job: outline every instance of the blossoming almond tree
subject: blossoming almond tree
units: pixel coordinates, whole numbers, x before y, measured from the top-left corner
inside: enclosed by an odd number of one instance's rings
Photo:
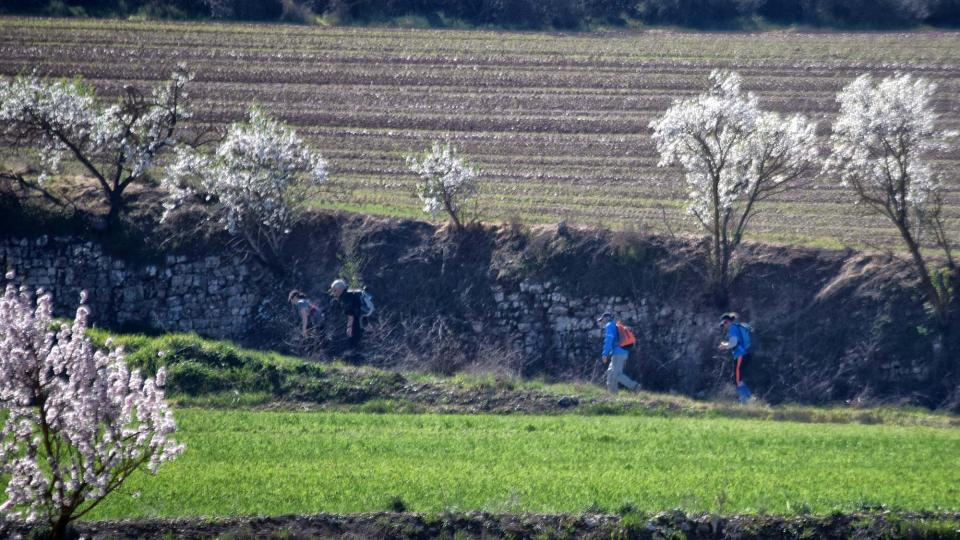
[[[180,148],[162,183],[169,195],[165,203],[165,218],[189,197],[198,196],[213,204],[214,210],[211,217],[220,221],[227,231],[243,239],[246,247],[262,262],[271,268],[275,267],[283,241],[299,218],[313,188],[327,180],[327,162],[304,143],[294,131],[256,107],[251,107],[248,122],[231,124],[221,145],[211,154],[204,154],[192,149]]]
[[[476,192],[478,171],[464,160],[450,143],[442,144],[434,141],[432,148],[419,155],[410,155],[405,158],[409,169],[420,177],[421,183],[417,183],[417,195],[424,204],[423,211],[434,217],[442,209],[449,215],[458,229],[462,229],[462,213],[464,205]]]
[[[73,321],[56,327],[51,316],[51,297],[43,293],[34,304],[27,292],[8,283],[0,303],[0,409],[6,412],[0,432],[0,474],[7,475],[6,500],[0,507],[0,514],[50,525],[54,538],[63,538],[69,522],[87,514],[137,470],[145,469],[155,474],[161,464],[174,458],[185,448],[170,437],[176,429],[172,412],[164,402],[162,388],[165,376],[162,368],[153,379],[143,378],[137,370],[130,371],[124,362],[122,350],[97,351],[85,334],[88,322],[88,309],[81,304]]]
[[[190,116],[185,103],[187,97],[184,88],[192,77],[183,66],[178,66],[168,82],[154,88],[149,96],[145,96],[135,88],[128,86],[119,102],[107,107],[99,103],[92,88],[78,80],[45,80],[32,75],[0,80],[0,123],[16,144],[38,150],[39,184],[58,171],[64,156],[68,156],[81,165],[85,171],[96,179],[107,200],[109,207],[107,225],[114,225],[123,208],[125,189],[134,182],[142,181],[160,153],[176,143],[174,134],[178,124]]]
[[[783,119],[778,113],[761,111],[753,93],[741,93],[739,75],[729,72],[715,71],[710,74],[711,85],[707,92],[690,99],[676,100],[661,118],[652,122],[653,139],[660,154],[659,167],[678,165],[683,172],[688,191],[687,209],[696,222],[711,236],[708,251],[708,277],[717,304],[725,304],[732,277],[731,262],[751,219],[757,212],[757,203],[798,186],[817,158],[815,124],[800,115]]]
[[[935,129],[936,116],[930,103],[936,87],[924,79],[905,74],[885,78],[875,85],[870,75],[863,75],[845,87],[837,96],[841,110],[833,125],[831,139],[832,153],[824,165],[824,173],[834,175],[842,184],[854,190],[858,202],[865,205],[877,214],[885,216],[895,225],[914,262],[925,296],[938,321],[945,325],[949,318],[952,283],[956,268],[942,214],[944,187],[940,177],[930,166],[933,153],[947,150],[956,133]],[[931,235],[932,243],[943,249],[947,262],[947,270],[932,273],[920,248],[927,235]]]

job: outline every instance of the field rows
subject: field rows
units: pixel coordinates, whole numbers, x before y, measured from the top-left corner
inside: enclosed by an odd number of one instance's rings
[[[905,70],[935,80],[939,88],[935,104],[945,127],[960,130],[960,34],[939,32],[912,33],[734,34],[651,32],[627,34],[587,35],[234,25],[0,19],[0,75],[34,71],[43,75],[87,77],[106,96],[118,95],[125,84],[148,85],[165,77],[177,62],[185,62],[198,74],[191,90],[197,113],[193,123],[220,125],[241,119],[252,101],[295,125],[329,159],[333,180],[320,194],[320,205],[415,216],[419,204],[412,193],[415,180],[404,168],[402,157],[438,139],[450,139],[481,168],[486,180],[480,205],[483,217],[627,225],[632,223],[663,230],[664,215],[672,230],[693,230],[682,210],[683,185],[676,170],[659,169],[648,126],[675,98],[702,92],[709,70],[723,66],[742,73],[745,88],[758,94],[764,108],[809,115],[820,122],[819,134],[825,144],[836,109],[835,93],[857,75],[869,71],[882,76]],[[891,227],[846,206],[849,196],[827,179],[818,179],[806,189],[782,196],[755,221],[758,238],[834,238],[854,244],[885,244],[895,237]],[[960,149],[936,156],[947,177],[950,229],[960,231]]]

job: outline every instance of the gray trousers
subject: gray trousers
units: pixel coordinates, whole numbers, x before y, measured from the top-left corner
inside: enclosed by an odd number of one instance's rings
[[[606,374],[607,390],[615,395],[618,391],[618,383],[631,390],[635,390],[639,387],[639,383],[627,376],[623,371],[628,354],[616,354],[612,355]]]

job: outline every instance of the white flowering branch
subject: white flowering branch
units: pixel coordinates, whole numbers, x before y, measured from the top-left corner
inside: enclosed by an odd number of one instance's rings
[[[933,236],[933,242],[944,250],[949,270],[945,279],[952,279],[956,269],[952,254],[951,243],[942,216],[944,188],[941,178],[931,167],[932,154],[949,150],[951,140],[957,133],[939,130],[935,126],[936,117],[931,102],[936,86],[923,79],[904,74],[885,78],[875,85],[870,75],[863,75],[845,87],[837,96],[841,111],[834,123],[831,138],[832,153],[824,166],[824,173],[832,175],[843,185],[852,189],[860,202],[878,214],[885,216],[895,225],[913,260],[929,303],[942,324],[947,323],[951,301],[949,284],[942,281],[943,274],[931,275],[928,263],[920,249],[927,233]]]
[[[405,158],[409,169],[420,177],[421,182],[416,185],[418,198],[424,203],[423,210],[434,218],[441,209],[449,215],[458,229],[462,229],[462,211],[465,204],[476,192],[478,171],[457,154],[456,149],[449,144],[434,142],[431,148],[419,155],[410,155]]]
[[[227,231],[242,238],[248,249],[264,263],[274,266],[284,240],[300,217],[308,202],[311,189],[327,180],[327,163],[320,155],[308,147],[291,128],[272,118],[254,106],[249,112],[249,122],[232,124],[225,137],[213,154],[203,154],[191,149],[180,148],[162,183],[168,194],[165,204],[164,220],[189,197],[199,196],[214,205],[211,217],[219,221]]]
[[[52,297],[41,293],[35,304],[26,291],[8,283],[0,303],[0,408],[6,412],[0,435],[0,474],[9,475],[5,501],[0,507],[0,513],[29,522],[48,523],[55,539],[64,537],[68,523],[87,514],[137,470],[145,469],[154,474],[162,463],[173,459],[185,448],[170,437],[177,430],[173,416],[163,398],[164,369],[159,370],[155,379],[142,378],[138,370],[129,370],[124,362],[122,350],[97,351],[86,334],[89,310],[81,304],[72,323],[57,326],[51,317]]]
[[[740,89],[740,77],[734,73],[715,71],[710,75],[711,85],[708,91],[694,98],[675,101],[661,118],[652,122],[653,138],[661,157],[658,166],[678,166],[683,172],[688,191],[688,212],[712,238],[709,247],[709,277],[717,302],[724,303],[731,280],[730,265],[735,251],[741,242],[759,202],[798,186],[817,158],[815,124],[799,115],[784,119],[776,113],[761,111],[753,93],[743,94]]]
[[[97,181],[109,204],[108,224],[114,224],[123,208],[125,189],[132,183],[142,180],[160,152],[176,143],[174,133],[178,123],[190,116],[184,105],[187,95],[183,88],[192,77],[182,65],[173,72],[170,82],[157,86],[148,97],[129,85],[124,95],[115,105],[104,106],[98,102],[91,87],[77,80],[45,80],[32,75],[0,80],[0,123],[17,144],[29,146],[38,150],[39,184],[57,172],[65,155],[75,160]]]

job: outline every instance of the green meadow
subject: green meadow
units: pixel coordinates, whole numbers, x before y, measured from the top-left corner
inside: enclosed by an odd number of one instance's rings
[[[481,416],[318,412],[259,412],[230,410],[178,409],[178,439],[188,445],[182,457],[164,466],[156,477],[138,473],[88,517],[93,519],[142,517],[272,515],[296,513],[378,511],[396,507],[400,501],[407,510],[426,513],[478,509],[496,512],[552,512],[609,511],[630,507],[649,512],[679,507],[694,512],[798,514],[885,508],[897,510],[960,510],[960,430],[914,426],[800,423],[721,418],[617,416]]]

